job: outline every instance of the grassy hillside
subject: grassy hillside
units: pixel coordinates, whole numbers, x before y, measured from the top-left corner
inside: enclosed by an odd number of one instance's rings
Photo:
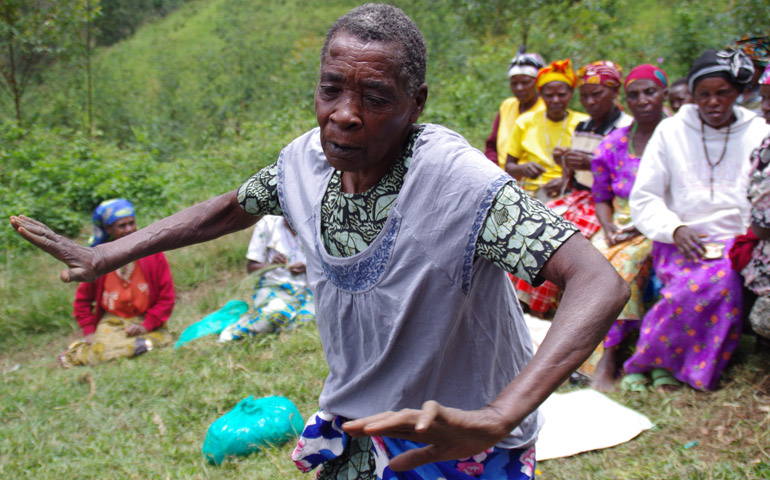
[[[320,49],[327,26],[357,2],[339,1],[198,0],[188,3],[169,16],[144,26],[134,37],[97,51],[94,62],[97,139],[84,135],[83,72],[68,63],[56,64],[26,98],[31,126],[0,125],[0,218],[19,213],[31,214],[84,243],[91,209],[105,197],[126,196],[137,200],[139,226],[186,206],[237,187],[248,175],[272,161],[287,142],[315,124],[312,102]],[[0,478],[303,478],[286,459],[291,447],[283,447],[215,468],[205,464],[199,452],[207,426],[246,395],[285,394],[295,401],[305,417],[313,411],[326,369],[314,328],[231,346],[221,346],[210,338],[183,350],[166,349],[137,360],[67,371],[54,368],[53,357],[79,335],[70,313],[75,286],[58,282],[59,263],[23,247],[6,222],[0,223],[0,455]],[[623,447],[540,465],[541,479],[622,478],[770,478],[770,440],[766,431],[768,392],[765,358],[754,354],[749,337],[717,394],[702,394],[686,390],[666,397],[653,393],[612,397],[651,416],[657,428]],[[686,70],[688,51],[723,44],[743,32],[738,21],[725,15],[739,3],[732,1],[681,2],[613,0],[583,0],[532,30],[528,42],[548,59],[571,56],[578,64],[606,56],[628,66],[661,59],[673,78]],[[422,121],[446,124],[481,148],[501,99],[508,95],[504,69],[519,44],[520,30],[496,36],[470,23],[473,2],[457,0],[397,1],[422,29],[429,46],[429,100]],[[243,275],[247,231],[208,244],[168,253],[180,303],[168,325],[175,334],[232,298],[247,298],[251,284]],[[769,0],[743,1],[757,12],[768,12]],[[701,447],[686,450],[682,446],[696,438]]]

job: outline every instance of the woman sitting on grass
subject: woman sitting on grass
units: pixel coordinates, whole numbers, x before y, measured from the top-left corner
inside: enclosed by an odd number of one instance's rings
[[[589,118],[587,115],[567,109],[578,79],[568,59],[553,62],[539,71],[536,84],[542,98],[546,106],[545,110],[530,111],[520,116],[516,123],[506,150],[507,154],[506,172],[518,180],[523,189],[530,195],[544,202],[562,193],[562,170],[559,162],[554,160],[554,156],[559,152],[569,148],[573,131],[580,122]],[[527,305],[531,314],[538,317],[544,317],[551,311],[556,309],[561,291],[556,285],[548,281],[537,287],[531,285],[523,279],[511,275],[519,300]]]
[[[509,64],[507,72],[510,89],[514,96],[505,99],[501,104],[497,115],[494,121],[492,131],[486,142],[485,154],[489,159],[498,164],[504,169],[506,162],[506,155],[505,150],[516,121],[521,115],[529,111],[541,111],[546,107],[538,94],[538,89],[536,85],[536,80],[539,70],[546,64],[538,53],[526,53],[519,51]]]
[[[658,390],[676,389],[680,381],[700,390],[713,390],[739,342],[742,323],[742,305],[741,278],[732,268],[727,254],[735,236],[744,233],[748,226],[750,205],[746,197],[750,167],[749,158],[751,152],[770,131],[764,119],[735,104],[738,95],[754,74],[751,62],[744,54],[709,50],[695,61],[687,77],[696,105],[684,105],[675,116],[662,120],[646,147],[630,197],[631,212],[635,227],[654,242],[652,251],[655,273],[663,284],[662,297],[644,317],[636,351],[623,365],[627,373],[650,373]]]
[[[96,365],[121,357],[133,357],[171,343],[171,337],[163,326],[170,316],[175,303],[173,282],[168,264],[162,252],[141,259],[100,277],[96,281],[79,285],[73,305],[73,315],[81,327],[85,338],[75,342],[57,357],[58,363],[65,368],[80,365]],[[89,242],[91,247],[124,237],[136,231],[135,210],[131,202],[123,198],[103,201],[96,209],[92,217],[93,235]]]
[[[273,332],[279,329],[287,329],[315,319],[315,311],[312,292],[308,288],[305,253],[296,234],[291,228],[285,218],[280,216],[266,215],[256,224],[247,252],[247,272],[259,276],[253,295],[253,311],[227,327],[220,334],[220,341],[240,340],[244,337]]]
[[[644,311],[642,296],[649,277],[652,242],[640,234],[632,223],[628,199],[635,180],[642,154],[655,129],[662,119],[664,102],[666,97],[667,77],[664,71],[654,66],[645,64],[632,69],[625,81],[626,100],[634,119],[632,125],[616,129],[599,145],[591,162],[593,178],[592,192],[598,217],[603,229],[593,237],[592,242],[608,259],[631,287],[631,297],[604,340],[604,353],[596,368],[592,386],[602,391],[612,390],[617,369],[617,353],[621,343],[632,330],[638,330]]]

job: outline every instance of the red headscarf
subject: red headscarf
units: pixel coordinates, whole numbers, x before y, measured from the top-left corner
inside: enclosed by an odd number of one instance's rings
[[[642,64],[631,70],[626,78],[624,86],[627,89],[629,85],[635,81],[644,79],[654,81],[660,88],[667,89],[668,81],[666,73],[661,69],[655,66],[648,64]]]

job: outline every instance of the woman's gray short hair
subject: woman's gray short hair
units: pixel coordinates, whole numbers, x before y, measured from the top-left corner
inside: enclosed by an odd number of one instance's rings
[[[427,49],[423,36],[414,22],[400,9],[391,5],[370,3],[355,8],[338,19],[328,31],[321,53],[321,63],[323,63],[330,41],[340,32],[348,33],[363,41],[377,41],[389,43],[396,43],[400,48],[396,59],[400,65],[400,75],[406,82],[407,93],[412,95],[425,81],[427,58]]]

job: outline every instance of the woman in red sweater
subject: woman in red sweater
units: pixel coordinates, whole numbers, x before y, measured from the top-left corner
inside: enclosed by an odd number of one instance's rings
[[[174,285],[167,261],[161,252],[141,259],[105,275],[90,283],[81,283],[78,288],[73,306],[74,317],[83,330],[84,339],[75,342],[57,357],[59,364],[65,367],[80,365],[95,365],[120,357],[132,357],[171,343],[171,337],[163,326],[170,316],[174,306]],[[89,243],[93,246],[123,237],[137,231],[134,206],[126,199],[114,199],[102,202],[96,209],[92,217],[93,235]]]

